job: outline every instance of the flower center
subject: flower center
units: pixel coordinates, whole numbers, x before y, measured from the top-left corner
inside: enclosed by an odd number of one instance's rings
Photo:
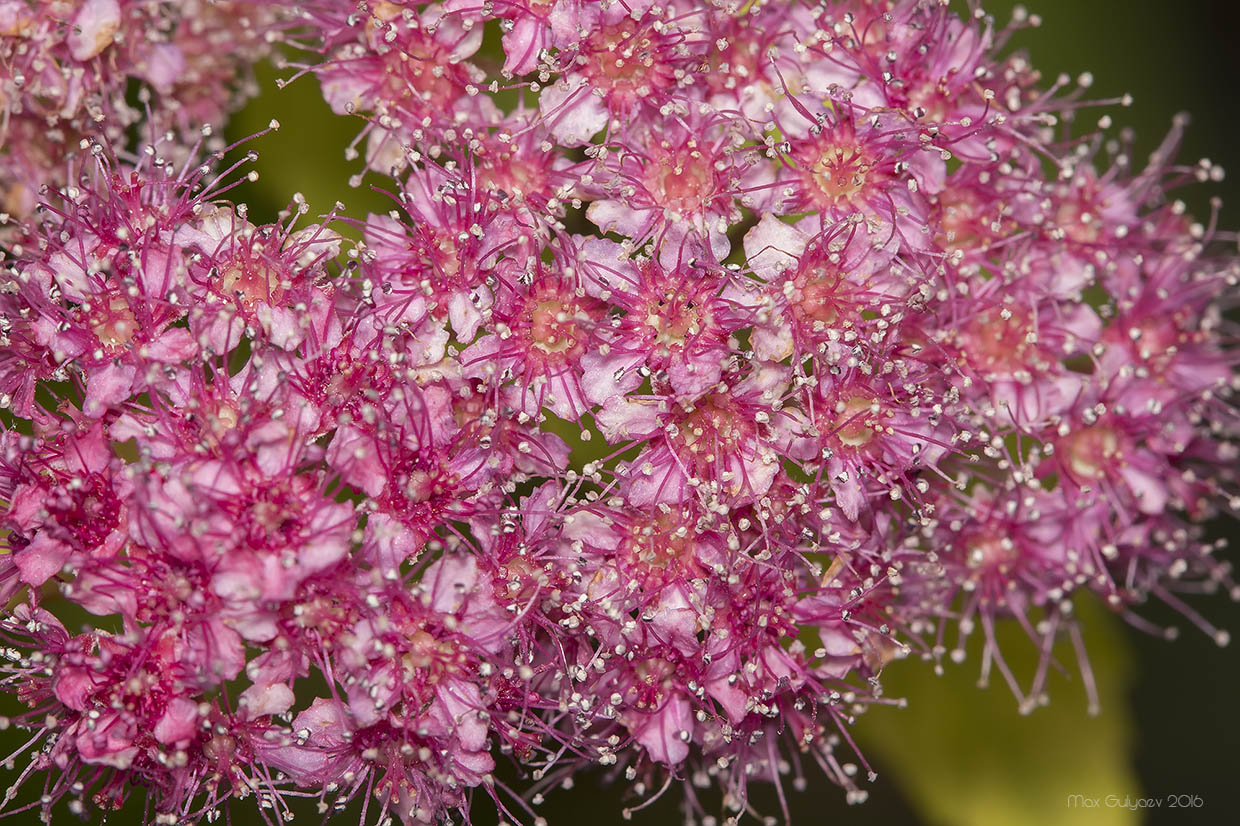
[[[853,197],[865,187],[872,164],[869,158],[858,148],[845,146],[827,148],[810,167],[814,181],[821,192],[831,201],[842,201]]]
[[[661,206],[681,212],[693,212],[700,211],[713,192],[714,173],[699,150],[694,150],[676,152],[664,158],[657,164],[649,182],[649,189]]]
[[[553,9],[557,0],[525,0],[524,5],[528,11],[542,18],[548,17]]]
[[[1032,373],[1049,366],[1038,344],[1032,317],[1029,312],[1021,309],[1004,308],[986,310],[971,317],[965,324],[961,333],[963,354],[968,361],[983,372],[999,374]]]
[[[1104,477],[1107,472],[1107,466],[1120,454],[1120,440],[1114,430],[1104,425],[1095,425],[1080,430],[1066,437],[1061,443],[1061,450],[1065,453],[1067,465],[1074,475],[1080,478],[1094,480]]]
[[[879,412],[877,403],[871,396],[855,395],[836,404],[835,437],[842,444],[848,447],[861,447],[872,441],[875,436],[875,425],[872,417]]]
[[[659,52],[659,44],[655,42],[648,30],[639,29],[638,23],[627,17],[613,25],[600,27],[587,41],[584,51],[587,59],[583,69],[593,86],[604,91],[612,103],[612,108],[623,110],[630,108],[654,89],[661,89],[671,84],[672,78]]]
[[[638,564],[662,571],[673,571],[683,569],[698,571],[700,567],[695,559],[697,546],[691,528],[682,521],[680,513],[673,511],[666,514],[659,514],[648,523],[635,525],[630,529],[626,544],[629,558]]]
[[[121,347],[129,343],[137,329],[136,320],[126,300],[120,296],[113,296],[108,301],[107,305],[99,314],[92,330],[103,345],[110,347]]]
[[[981,235],[980,206],[976,196],[966,190],[954,190],[948,189],[938,195],[941,212],[939,228],[935,235],[935,242],[945,250],[952,251],[959,249],[967,250],[976,245]]]
[[[410,636],[407,643],[408,649],[403,658],[403,665],[408,672],[429,669],[441,658],[452,653],[452,646],[447,643],[442,643],[427,631],[419,629]]]
[[[569,312],[567,306],[560,300],[550,299],[536,302],[531,312],[530,329],[531,345],[545,354],[561,355],[579,349],[582,336],[574,314]]]
[[[1009,536],[999,536],[989,533],[983,533],[970,540],[967,544],[967,565],[973,569],[988,569],[1007,566],[1018,558],[1014,542]]]
[[[815,326],[830,325],[836,322],[842,312],[842,302],[838,293],[842,275],[836,268],[820,265],[800,272],[792,281],[787,282],[788,295],[793,313],[798,320]]]
[[[686,345],[688,338],[701,332],[702,313],[698,306],[692,301],[677,301],[670,293],[651,303],[646,316],[646,324],[655,331],[657,344],[667,347],[674,346],[682,348]]]
[[[714,462],[718,455],[735,453],[753,435],[754,425],[737,411],[727,397],[717,394],[700,402],[685,415],[680,426],[680,439],[685,448],[709,462]]]
[[[238,257],[220,272],[222,290],[229,295],[237,295],[245,306],[251,307],[259,303],[277,303],[284,292],[280,277],[263,261],[248,257]]]
[[[71,486],[67,486],[64,498],[54,498],[47,507],[58,523],[71,532],[84,548],[90,549],[97,548],[118,527],[122,508],[121,502],[115,493],[109,480],[97,473],[93,473]]]
[[[1066,201],[1060,205],[1056,212],[1055,226],[1063,230],[1071,241],[1082,244],[1090,244],[1095,243],[1101,238],[1102,223],[1098,217],[1089,211],[1089,204],[1070,201]]]

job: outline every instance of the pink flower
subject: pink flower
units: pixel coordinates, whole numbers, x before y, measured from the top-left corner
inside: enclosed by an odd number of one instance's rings
[[[672,403],[658,396],[611,397],[598,414],[598,423],[609,440],[644,440],[643,452],[618,470],[626,496],[632,504],[642,507],[660,503],[675,503],[699,496],[705,501],[746,502],[766,492],[779,470],[779,449],[786,449],[791,439],[791,419],[781,408],[787,373],[779,367],[767,366],[749,373],[731,372],[716,387],[697,397]]]
[[[618,146],[591,175],[605,196],[591,202],[586,216],[604,232],[615,232],[627,237],[637,246],[649,238],[659,242],[664,265],[672,266],[679,259],[705,255],[721,262],[729,254],[728,228],[740,220],[739,205],[752,206],[757,200],[747,192],[760,189],[775,176],[755,152],[742,149],[754,136],[752,124],[717,116],[679,119],[625,135],[626,143]]]
[[[619,244],[603,239],[588,239],[581,248],[587,293],[618,308],[620,312],[610,323],[598,326],[595,346],[581,358],[586,393],[594,403],[605,404],[615,395],[636,390],[648,376],[656,389],[687,399],[697,397],[719,382],[731,349],[730,337],[753,321],[753,313],[733,297],[741,290],[716,266],[688,259],[666,268],[655,260],[631,258]]]
[[[125,128],[136,125],[143,115],[126,99],[132,84],[144,84],[143,100],[152,121],[138,131],[147,136],[171,131],[176,143],[163,149],[184,161],[204,126],[217,126],[252,93],[246,88],[251,64],[269,53],[271,41],[278,38],[285,9],[246,0],[165,2],[148,3],[135,0],[56,0],[34,3],[9,1],[0,4],[0,54],[4,55],[0,81],[7,91],[0,97],[5,132],[0,169],[0,211],[22,220],[31,218],[43,184],[54,190],[76,179],[67,175],[63,157],[74,152],[81,137],[104,131],[115,141],[122,142]]]
[[[881,693],[883,668],[899,657],[959,661],[980,632],[983,682],[998,673],[1027,712],[1043,701],[1056,647],[1068,638],[1091,685],[1072,600],[1092,592],[1138,625],[1137,605],[1161,599],[1225,642],[1179,593],[1238,588],[1200,522],[1237,503],[1234,334],[1224,311],[1240,267],[1214,223],[1195,224],[1169,190],[1220,170],[1172,165],[1181,122],[1141,171],[1101,132],[1066,140],[1048,127],[1076,115],[1081,89],[1045,88],[1026,59],[999,51],[1013,30],[921,0],[656,5],[585,0],[220,2],[0,0],[0,228],[6,260],[0,283],[0,685],[12,695],[30,759],[15,787],[38,782],[44,820],[61,800],[116,809],[137,791],[156,822],[189,822],[253,802],[287,820],[293,798],[315,798],[326,813],[362,797],[369,821],[453,822],[485,793],[506,822],[536,822],[542,791],[597,763],[653,789],[707,777],[740,812],[754,782],[807,784],[803,766],[817,766],[856,803],[867,795],[848,727]],[[362,119],[348,156],[393,202],[382,215],[314,217],[300,195],[275,222],[226,199],[256,155],[218,169],[232,151],[206,130],[249,94],[249,67],[278,43],[295,77],[312,72],[330,108]],[[1039,659],[1032,680],[1017,679],[997,641],[1002,621],[1021,623]],[[504,787],[503,760],[531,784]]]

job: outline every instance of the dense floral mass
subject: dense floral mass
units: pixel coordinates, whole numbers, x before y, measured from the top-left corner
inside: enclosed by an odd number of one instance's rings
[[[1167,191],[1222,175],[1212,164],[1176,165],[1177,127],[1145,166],[1084,107],[1088,79],[1047,81],[1003,43],[1027,18],[999,27],[981,11],[924,0],[449,1],[173,2],[166,0],[0,0],[0,405],[1,681],[22,709],[0,723],[26,730],[5,809],[112,808],[138,794],[158,824],[214,820],[236,798],[274,823],[305,797],[323,813],[364,797],[363,818],[435,823],[487,795],[511,821],[536,824],[542,794],[590,763],[613,767],[646,796],[672,782],[694,823],[742,814],[751,783],[802,785],[822,772],[862,801],[867,770],[847,731],[857,713],[883,698],[878,675],[896,657],[962,660],[971,634],[982,636],[981,675],[1000,674],[1026,711],[1041,702],[1058,641],[1080,648],[1071,599],[1092,591],[1125,617],[1149,598],[1168,602],[1225,643],[1179,594],[1236,588],[1199,523],[1237,499],[1232,330],[1219,308],[1240,267]],[[226,197],[254,156],[227,168],[214,128],[250,93],[249,68],[276,48],[361,130],[346,174],[389,180],[391,212],[350,218],[338,208],[312,222],[300,196],[276,223],[259,224]],[[1020,621],[1042,658],[1036,675],[1016,675],[993,640],[997,620]]]

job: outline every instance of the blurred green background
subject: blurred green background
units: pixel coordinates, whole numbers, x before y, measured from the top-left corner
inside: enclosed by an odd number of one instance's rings
[[[1091,719],[1078,676],[1051,679],[1051,704],[1021,718],[1006,687],[977,688],[978,652],[939,678],[919,662],[894,663],[883,676],[888,695],[909,697],[907,709],[878,708],[861,717],[854,731],[879,776],[865,805],[848,807],[840,790],[812,773],[806,793],[788,792],[794,824],[974,826],[1180,824],[1240,822],[1235,812],[1240,742],[1240,651],[1220,648],[1172,611],[1149,605],[1142,613],[1157,624],[1181,626],[1181,638],[1173,643],[1143,635],[1085,600],[1079,600],[1086,642],[1102,694],[1103,714]],[[1228,0],[1032,0],[1023,5],[1042,18],[1042,27],[1018,32],[1008,48],[1026,50],[1049,83],[1059,72],[1094,74],[1091,99],[1134,95],[1134,105],[1084,110],[1078,121],[1087,129],[1104,113],[1137,132],[1134,161],[1138,166],[1161,141],[1176,113],[1191,112],[1192,121],[1179,158],[1189,164],[1205,156],[1240,171],[1240,151],[1237,83],[1240,79],[1240,1]],[[262,179],[241,194],[259,214],[274,215],[296,190],[305,194],[315,215],[341,200],[350,216],[390,209],[392,201],[368,187],[387,184],[371,175],[357,188],[347,187],[342,150],[358,132],[361,121],[333,117],[319,99],[314,79],[307,76],[283,91],[269,91],[236,119],[230,133],[237,138],[258,131],[275,115],[284,128],[255,142]],[[624,781],[610,786],[590,775],[576,778],[573,789],[552,794],[540,810],[552,826],[624,824],[623,807],[635,803]],[[1208,216],[1210,197],[1223,197],[1222,227],[1240,227],[1239,177],[1178,193],[1201,219]],[[1193,603],[1216,625],[1240,630],[1240,608],[1221,595]],[[631,821],[660,826],[682,821],[675,789]],[[1004,649],[1017,670],[1033,668],[1033,647],[1016,631]],[[759,790],[752,801],[763,815],[779,816],[778,800],[771,790]],[[1012,16],[1013,0],[994,0],[984,5],[1001,26]],[[1098,807],[1072,806],[1070,794],[1099,799]],[[494,811],[483,806],[474,813],[478,824],[494,823]],[[1159,808],[1135,809],[1121,804],[1158,800]],[[1170,808],[1178,794],[1201,806]],[[1232,523],[1212,525],[1216,534],[1237,533]],[[263,78],[268,89],[277,73],[268,68]]]
[[[865,805],[847,807],[841,791],[812,773],[806,793],[788,792],[794,822],[803,826],[826,824],[928,824],[950,826],[1022,826],[1026,824],[1219,824],[1235,822],[1240,741],[1240,650],[1220,648],[1171,611],[1149,605],[1142,614],[1158,624],[1182,626],[1181,638],[1172,644],[1145,636],[1089,604],[1080,605],[1091,661],[1102,688],[1103,714],[1090,719],[1079,677],[1052,679],[1050,705],[1022,718],[1005,686],[977,688],[978,655],[936,677],[920,662],[894,663],[883,677],[888,695],[909,697],[908,709],[878,708],[859,719],[855,733],[879,776]],[[1235,0],[1032,0],[1025,5],[1043,18],[1043,27],[1018,34],[1010,48],[1026,49],[1048,80],[1060,73],[1093,72],[1092,98],[1134,94],[1133,107],[1086,111],[1082,123],[1106,113],[1138,133],[1136,160],[1142,159],[1159,143],[1175,113],[1188,110],[1194,117],[1180,158],[1189,163],[1206,156],[1240,172],[1240,97],[1235,90],[1240,79],[1240,4]],[[312,214],[327,212],[338,199],[354,217],[391,208],[390,199],[367,188],[384,183],[375,176],[354,189],[346,183],[359,164],[345,162],[343,150],[362,126],[359,120],[336,118],[322,103],[312,76],[277,92],[273,78],[292,72],[263,68],[264,94],[237,118],[228,133],[235,138],[259,131],[275,116],[284,128],[245,147],[259,151],[260,180],[236,191],[257,220],[270,220],[299,191],[309,200]],[[577,778],[574,789],[553,794],[541,810],[551,826],[624,824],[625,782],[609,787],[590,775]],[[1199,217],[1207,217],[1210,196],[1223,197],[1222,226],[1240,227],[1240,192],[1236,178],[1181,193]],[[1216,625],[1240,631],[1240,608],[1221,595],[1193,602]],[[654,826],[682,823],[675,789],[632,819]],[[1161,800],[1161,808],[1140,811],[1106,804],[1109,797]],[[1004,652],[1029,668],[1034,651],[1015,635]],[[752,801],[761,814],[779,816],[777,798],[761,789]],[[1012,0],[994,0],[985,6],[1001,23],[1011,16]],[[1196,796],[1200,808],[1169,808],[1172,795]],[[1070,805],[1070,794],[1101,799],[1097,809]],[[473,818],[479,826],[493,824],[495,813],[480,805]],[[121,812],[109,819],[118,825],[136,821],[136,813]],[[233,823],[250,823],[244,804],[233,813]],[[1234,524],[1217,524],[1216,534],[1237,533]],[[13,822],[35,822],[33,812]]]

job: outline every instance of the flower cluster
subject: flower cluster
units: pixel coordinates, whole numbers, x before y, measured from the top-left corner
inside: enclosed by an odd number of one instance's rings
[[[1045,83],[1024,59],[1001,50],[1010,31],[928,0],[655,4],[561,0],[254,4],[115,2],[0,3],[9,130],[63,119],[63,141],[41,160],[23,140],[4,143],[5,174],[50,185],[39,209],[14,208],[0,293],[0,512],[1,682],[27,709],[4,722],[31,731],[22,776],[47,776],[41,795],[9,807],[116,806],[143,787],[157,823],[212,821],[232,799],[252,797],[272,819],[291,819],[300,797],[328,812],[364,797],[368,814],[416,825],[467,811],[477,789],[513,821],[537,823],[541,795],[589,763],[612,767],[643,791],[681,784],[690,820],[715,823],[714,785],[727,818],[746,809],[749,783],[806,785],[806,770],[825,772],[856,802],[866,797],[848,727],[869,702],[886,702],[877,678],[893,658],[960,659],[980,625],[983,675],[997,668],[1026,710],[1040,702],[1058,641],[1080,644],[1071,599],[1092,591],[1125,616],[1150,596],[1170,603],[1225,643],[1177,594],[1236,587],[1199,525],[1222,505],[1237,506],[1232,330],[1218,306],[1240,267],[1167,191],[1222,171],[1173,161],[1181,124],[1143,169],[1133,166],[1128,145],[1077,123],[1085,81]],[[223,198],[252,156],[223,171],[201,161],[188,126],[218,118],[267,31],[288,33],[333,110],[365,118],[352,158],[395,193],[389,214],[306,220],[304,199],[266,225]],[[116,143],[135,115],[123,98],[134,77],[160,92],[146,123],[178,127],[134,153]],[[1042,655],[1037,674],[1022,682],[994,644],[994,623],[1014,616]],[[494,772],[498,759],[513,762],[524,784],[511,790]]]
[[[248,77],[251,65],[269,52],[269,41],[279,39],[278,4],[247,0],[0,0],[0,212],[19,219],[31,215],[45,186],[53,191],[66,184],[66,160],[84,136],[104,135],[115,145],[125,144],[128,130],[138,129],[148,138],[170,131],[184,140],[203,126],[220,126],[233,107],[254,91]],[[165,144],[166,150],[175,151],[178,144]]]

